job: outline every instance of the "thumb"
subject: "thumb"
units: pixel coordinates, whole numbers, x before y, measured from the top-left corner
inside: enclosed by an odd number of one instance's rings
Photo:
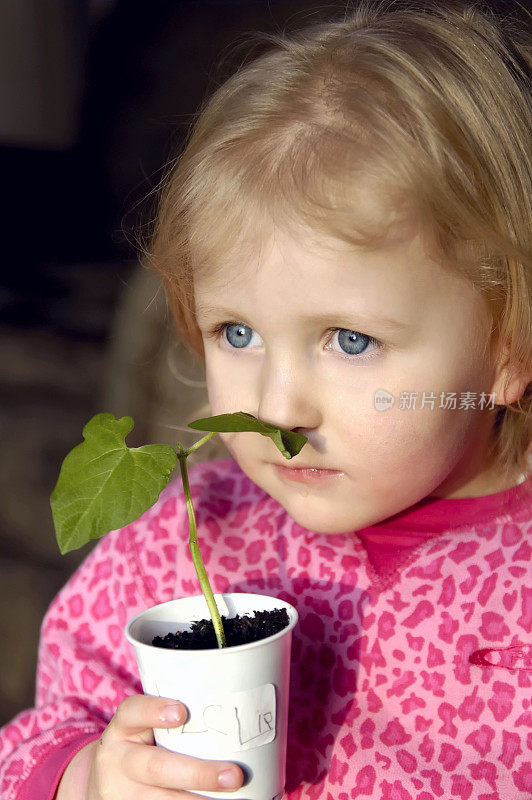
[[[124,699],[119,705],[115,714],[108,727],[109,736],[121,740],[154,744],[153,728],[163,728],[177,727],[185,722],[187,717],[187,708],[177,700],[146,695],[133,695]]]

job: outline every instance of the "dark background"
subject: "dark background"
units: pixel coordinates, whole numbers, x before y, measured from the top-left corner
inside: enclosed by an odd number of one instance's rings
[[[0,170],[3,205],[0,295],[0,631],[5,655],[0,683],[0,726],[33,701],[39,627],[49,602],[92,547],[61,557],[56,544],[49,501],[63,458],[81,439],[81,429],[93,414],[103,411],[134,416],[135,429],[127,440],[130,447],[150,442],[176,442],[171,423],[183,424],[188,413],[206,398],[201,366],[188,358],[174,339],[161,292],[138,263],[134,233],[149,220],[150,198],[167,160],[182,139],[202,99],[239,65],[246,48],[231,49],[248,31],[291,31],[307,22],[339,15],[355,2],[312,3],[301,0],[159,0],[153,2],[130,0],[8,0],[0,5]],[[202,448],[201,457],[226,457],[224,451]]]

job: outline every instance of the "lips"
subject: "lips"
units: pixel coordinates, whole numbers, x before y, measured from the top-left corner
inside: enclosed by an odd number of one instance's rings
[[[306,467],[291,467],[275,464],[274,466],[278,475],[284,480],[311,483],[317,483],[342,476],[344,473],[338,470],[332,470],[324,468],[312,466]]]

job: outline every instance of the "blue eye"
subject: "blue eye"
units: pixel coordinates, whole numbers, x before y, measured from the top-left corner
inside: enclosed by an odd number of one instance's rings
[[[373,338],[365,334],[356,331],[344,329],[336,329],[335,334],[338,333],[338,343],[346,355],[359,355],[363,353],[369,344],[376,342]]]
[[[253,330],[247,326],[242,324],[231,324],[226,326],[225,331],[226,338],[230,345],[236,348],[242,348],[247,346],[251,340],[253,335]]]

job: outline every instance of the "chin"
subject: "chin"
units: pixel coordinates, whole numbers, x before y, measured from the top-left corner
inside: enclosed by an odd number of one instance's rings
[[[351,533],[372,524],[378,518],[375,513],[353,515],[353,506],[351,502],[343,515],[338,513],[340,504],[331,497],[313,495],[312,489],[303,485],[299,488],[295,487],[291,489],[279,485],[278,481],[271,476],[243,459],[231,453],[244,473],[258,486],[280,504],[297,524],[311,532],[330,535]]]
[[[283,503],[279,500],[289,515],[295,522],[311,532],[330,535],[351,533],[371,523],[361,518],[357,519],[350,518],[346,519],[336,517],[331,513],[331,509],[313,509],[309,501],[310,497],[302,497],[298,498],[305,507],[300,509],[297,502]]]

